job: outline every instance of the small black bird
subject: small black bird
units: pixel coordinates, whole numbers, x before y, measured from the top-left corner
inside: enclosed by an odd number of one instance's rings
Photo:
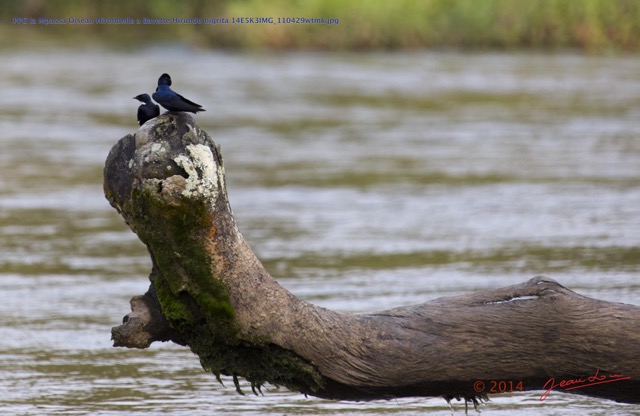
[[[172,83],[171,78],[168,74],[164,73],[159,77],[158,84],[156,91],[153,95],[153,99],[169,111],[179,111],[196,113],[200,111],[205,111],[202,106],[187,99],[173,91],[170,87]]]
[[[147,121],[160,115],[160,109],[158,105],[153,102],[148,94],[140,94],[133,98],[139,101],[145,103],[138,107],[137,118],[139,125],[143,125]]]

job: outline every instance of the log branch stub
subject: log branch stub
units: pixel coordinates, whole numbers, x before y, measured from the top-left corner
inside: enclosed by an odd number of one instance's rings
[[[149,291],[141,296],[135,296],[130,300],[131,312],[124,316],[122,325],[112,328],[112,338],[115,347],[124,347],[144,349],[149,347],[154,341],[172,341],[181,345],[186,345],[178,333],[172,330],[168,322],[162,313],[160,304],[158,302],[153,286],[150,286]]]
[[[490,391],[476,389],[474,382],[521,381],[523,390],[545,390],[549,380],[579,380],[598,374],[625,374],[626,379],[570,390],[575,393],[640,404],[640,307],[583,297],[543,275],[515,285],[433,300],[426,303],[366,314],[338,313],[300,300],[279,285],[262,266],[238,230],[227,197],[223,162],[220,149],[187,113],[166,113],[143,125],[135,134],[124,137],[112,148],[105,166],[104,195],[148,248],[153,264],[150,292],[132,300],[132,311],[124,324],[113,329],[114,346],[145,348],[152,342],[170,340],[189,347],[198,356],[204,368],[214,373],[246,378],[254,389],[267,382],[307,394],[334,399],[364,400],[410,396],[462,397],[476,401]],[[564,391],[558,385],[552,391]]]

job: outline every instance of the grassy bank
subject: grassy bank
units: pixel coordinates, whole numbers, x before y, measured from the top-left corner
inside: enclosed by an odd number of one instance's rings
[[[45,40],[79,38],[97,40],[126,45],[134,41],[147,42],[177,40],[201,47],[353,50],[421,48],[518,49],[564,49],[640,51],[640,0],[399,0],[392,2],[384,0],[316,0],[264,2],[260,0],[209,2],[201,0],[167,1],[130,0],[126,2],[50,0],[39,2],[4,0],[1,15],[0,33],[3,46],[23,42],[37,43]],[[196,24],[70,24],[69,18],[98,18],[200,18],[204,22]],[[53,25],[13,24],[14,17],[66,19],[68,23]],[[273,18],[273,23],[233,22],[234,18]],[[293,19],[325,19],[325,23],[279,23]],[[229,23],[206,24],[203,19],[227,18]],[[328,19],[339,19],[338,24],[328,24]]]

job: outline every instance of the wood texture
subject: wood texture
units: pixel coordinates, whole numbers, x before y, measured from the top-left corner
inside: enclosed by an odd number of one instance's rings
[[[135,135],[124,136],[113,148],[105,165],[105,195],[147,247],[154,265],[149,293],[132,299],[132,312],[124,324],[112,330],[115,346],[146,348],[151,342],[171,340],[190,347],[199,357],[205,368],[215,373],[247,378],[256,391],[267,381],[309,395],[336,399],[363,400],[409,396],[440,396],[475,400],[490,392],[493,382],[506,381],[525,390],[559,391],[602,397],[630,403],[640,403],[640,307],[586,298],[541,275],[517,285],[430,301],[426,303],[369,314],[343,314],[302,301],[276,283],[254,255],[237,228],[227,197],[222,156],[212,139],[185,113],[167,113],[142,126]]]

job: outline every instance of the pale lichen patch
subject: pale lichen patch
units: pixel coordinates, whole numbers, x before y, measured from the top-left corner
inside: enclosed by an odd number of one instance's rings
[[[163,147],[161,143],[156,142],[151,145],[151,151],[154,152],[158,152],[163,149]]]
[[[188,176],[184,189],[182,193],[185,197],[200,196],[208,198],[215,197],[217,193],[217,165],[210,148],[201,144],[190,144],[185,147],[189,155],[182,154],[173,159],[177,165],[184,169]]]

